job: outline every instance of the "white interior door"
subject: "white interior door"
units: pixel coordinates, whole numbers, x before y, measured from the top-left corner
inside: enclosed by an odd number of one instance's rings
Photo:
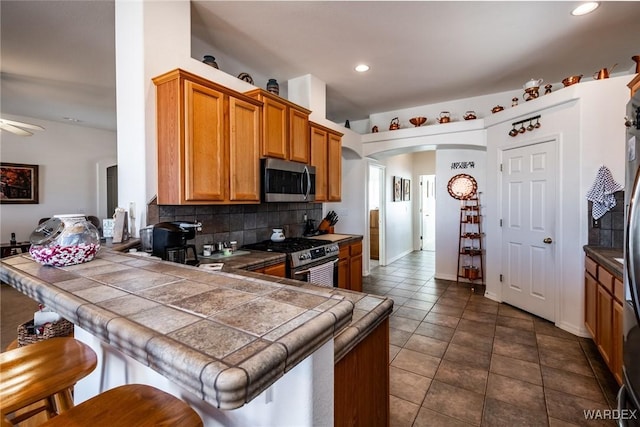
[[[551,321],[555,321],[556,270],[555,255],[555,227],[557,168],[556,141],[549,141],[503,151],[502,198],[502,263],[503,301]]]
[[[435,206],[436,202],[435,195],[435,175],[424,175],[420,177],[421,179],[421,239],[421,250],[435,251],[435,235],[436,229]]]

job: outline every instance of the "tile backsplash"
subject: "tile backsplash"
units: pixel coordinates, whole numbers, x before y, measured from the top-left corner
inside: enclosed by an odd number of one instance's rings
[[[239,247],[249,244],[269,239],[273,228],[284,228],[285,236],[290,237],[301,237],[305,228],[304,215],[313,220],[316,227],[322,218],[322,203],[262,203],[258,205],[209,205],[189,206],[157,205],[155,199],[147,207],[147,221],[149,225],[161,222],[178,221],[200,221],[204,229],[196,235],[195,244],[199,251],[203,244],[221,241],[237,241]]]
[[[624,244],[624,191],[614,193],[616,200],[616,206],[599,219],[600,228],[593,228],[592,207],[592,202],[588,202],[588,245],[600,246],[610,248],[622,249]]]

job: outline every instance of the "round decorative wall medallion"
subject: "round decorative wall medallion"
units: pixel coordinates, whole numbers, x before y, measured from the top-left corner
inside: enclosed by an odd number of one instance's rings
[[[466,174],[459,174],[452,177],[449,181],[447,185],[447,189],[450,195],[454,198],[460,200],[466,200],[475,197],[477,190],[477,183],[475,179],[470,175]]]

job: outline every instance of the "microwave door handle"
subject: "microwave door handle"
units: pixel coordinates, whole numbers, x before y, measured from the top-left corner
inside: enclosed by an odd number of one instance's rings
[[[304,173],[306,180],[306,191],[302,191],[304,192],[304,200],[308,200],[309,194],[311,190],[311,184],[310,173],[306,165],[304,167]]]

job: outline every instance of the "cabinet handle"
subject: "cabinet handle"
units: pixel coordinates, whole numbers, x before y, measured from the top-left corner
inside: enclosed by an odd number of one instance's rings
[[[551,244],[553,242],[552,238],[548,237],[547,237],[543,239],[543,243],[547,244]]]

